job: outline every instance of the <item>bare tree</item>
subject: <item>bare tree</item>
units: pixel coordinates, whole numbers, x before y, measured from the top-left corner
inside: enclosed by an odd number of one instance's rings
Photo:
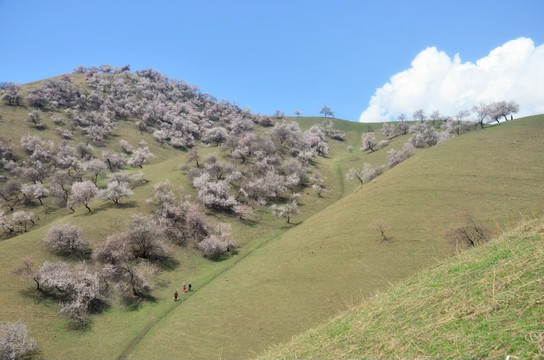
[[[124,262],[130,261],[134,259],[134,256],[131,245],[128,241],[125,233],[117,233],[108,235],[104,243],[93,252],[93,259],[98,262],[105,264],[115,265]]]
[[[21,259],[21,263],[11,272],[17,275],[33,280],[36,284],[36,290],[40,290],[40,279],[37,272],[36,267],[35,259],[30,256],[26,256]]]
[[[276,110],[274,114],[274,117],[278,119],[283,119],[285,116],[284,112],[280,110]]]
[[[460,121],[462,121],[470,115],[471,111],[466,109],[462,109],[464,110],[460,110],[456,115],[456,118]]]
[[[383,219],[379,218],[375,223],[373,227],[374,230],[378,232],[381,236],[383,241],[386,241],[391,240],[391,237],[386,234],[387,231],[391,230],[391,226]]]
[[[440,113],[438,110],[434,110],[429,116],[433,123],[434,126],[437,119],[438,121],[441,118]]]
[[[321,114],[326,117],[329,116],[333,117],[334,115],[334,113],[331,108],[326,105],[325,105],[321,108],[320,113]]]
[[[423,110],[424,109],[419,109],[413,113],[413,119],[416,120],[420,120],[418,121],[423,122],[426,118],[426,116]]]
[[[21,185],[18,181],[12,180],[4,184],[5,185],[0,185],[0,197],[3,201],[10,209],[10,211],[14,211],[16,205],[23,201],[21,190]]]
[[[67,203],[69,197],[70,191],[69,187],[72,180],[70,176],[64,171],[58,170],[49,178],[50,182],[50,188],[49,190],[51,194],[55,199],[55,204],[60,207],[65,207]]]
[[[489,227],[477,221],[471,213],[467,212],[460,213],[460,218],[462,225],[451,228],[444,231],[444,236],[452,241],[456,248],[460,246],[463,248],[469,248],[478,246],[488,242],[493,234],[493,230]]]
[[[110,234],[103,245],[96,249],[93,255],[94,260],[103,264],[101,271],[103,277],[108,281],[113,280],[123,295],[144,296],[148,294],[153,288],[151,281],[157,271],[155,267],[141,262],[135,262],[134,250],[133,245],[129,241],[126,233]]]
[[[322,197],[322,193],[329,191],[321,184],[325,181],[324,180],[319,172],[316,171],[309,179],[312,184],[312,189],[317,193],[319,197]]]
[[[27,121],[33,123],[35,128],[41,128],[44,126],[41,124],[42,118],[42,112],[39,110],[33,110],[33,111],[27,114]]]

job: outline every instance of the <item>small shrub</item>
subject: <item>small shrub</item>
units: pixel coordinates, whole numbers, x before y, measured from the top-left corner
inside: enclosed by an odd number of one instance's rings
[[[12,360],[19,359],[29,359],[38,352],[38,349],[36,343],[29,333],[25,324],[20,320],[14,323],[8,323],[0,324],[0,359]]]
[[[77,226],[69,224],[62,224],[55,227],[51,228],[44,239],[44,241],[50,248],[59,253],[80,256],[84,255],[85,253],[89,251],[89,242],[84,237],[81,229]]]

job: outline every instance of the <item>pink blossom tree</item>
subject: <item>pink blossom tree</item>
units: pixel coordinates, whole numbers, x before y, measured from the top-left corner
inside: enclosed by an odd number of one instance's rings
[[[96,185],[92,181],[86,180],[88,181],[77,182],[72,184],[71,193],[71,197],[68,201],[66,206],[74,212],[76,211],[72,208],[79,204],[83,204],[90,213],[92,209],[88,206],[89,202],[97,196],[99,191]]]

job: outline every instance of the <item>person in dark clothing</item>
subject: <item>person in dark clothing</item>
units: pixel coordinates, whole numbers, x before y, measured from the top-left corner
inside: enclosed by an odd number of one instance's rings
[[[178,296],[178,292],[176,291],[175,290],[174,297],[174,301],[177,301]]]
[[[190,281],[188,284],[188,291],[191,291],[192,287],[192,285]]]

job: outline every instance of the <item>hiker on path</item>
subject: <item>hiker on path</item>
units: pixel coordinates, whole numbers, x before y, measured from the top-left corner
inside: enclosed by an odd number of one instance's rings
[[[187,285],[183,284],[183,293],[186,293],[186,286]]]
[[[174,301],[177,301],[178,295],[177,289],[174,294]]]
[[[188,291],[191,291],[192,285],[190,281],[188,284]]]

